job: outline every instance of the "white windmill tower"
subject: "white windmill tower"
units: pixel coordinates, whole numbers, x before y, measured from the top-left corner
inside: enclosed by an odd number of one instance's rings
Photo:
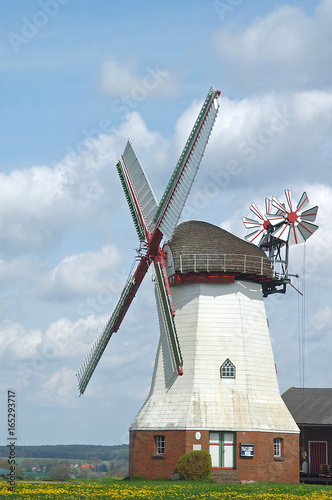
[[[80,393],[84,391],[112,334],[117,330],[151,263],[155,266],[156,297],[160,329],[160,341],[149,395],[130,428],[130,476],[169,477],[175,472],[177,459],[186,452],[195,449],[204,449],[210,451],[214,472],[219,473],[222,479],[243,480],[298,481],[298,429],[280,396],[265,312],[262,290],[277,289],[280,280],[263,250],[230,234],[220,228],[204,222],[190,221],[176,226],[200,163],[219,108],[219,91],[211,89],[204,103],[178,163],[159,205],[156,201],[149,182],[129,141],[117,167],[141,243],[136,270],[130,275],[108,324],[91,349],[77,373]],[[164,247],[159,247],[165,237]]]

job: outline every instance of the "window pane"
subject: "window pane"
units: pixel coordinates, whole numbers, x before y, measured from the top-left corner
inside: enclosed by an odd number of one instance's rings
[[[223,467],[228,468],[233,468],[234,464],[233,456],[233,446],[225,446],[223,452],[224,450],[224,460]]]
[[[230,378],[235,378],[235,367],[232,362],[228,359],[223,363],[223,364],[221,367],[221,377]]]
[[[223,440],[225,444],[233,444],[234,440],[234,434],[232,433],[226,433],[226,431],[223,435]]]
[[[275,438],[274,441],[274,456],[279,457],[281,456],[281,438]]]
[[[210,445],[209,448],[209,452],[211,456],[212,466],[212,467],[216,467],[219,468],[220,466],[220,447],[216,445]]]
[[[165,436],[159,435],[155,437],[156,443],[156,450],[157,454],[165,454]]]
[[[219,444],[220,440],[219,432],[210,432],[210,443]]]

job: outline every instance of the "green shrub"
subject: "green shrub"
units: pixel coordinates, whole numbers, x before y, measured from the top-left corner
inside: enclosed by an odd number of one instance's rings
[[[49,474],[50,479],[55,480],[62,480],[69,479],[71,475],[70,468],[65,464],[60,464],[50,469]]]
[[[212,469],[211,458],[210,454],[206,451],[202,450],[198,450],[187,453],[178,459],[177,464],[177,469],[179,474],[182,479],[206,479],[210,477]]]

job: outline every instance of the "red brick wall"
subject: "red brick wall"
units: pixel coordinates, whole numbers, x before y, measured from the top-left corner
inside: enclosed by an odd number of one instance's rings
[[[249,480],[273,482],[280,482],[299,483],[299,434],[270,433],[258,432],[236,432],[235,464],[239,480]],[[194,444],[200,444],[203,450],[209,451],[209,431],[200,431],[201,438],[196,440],[196,431],[169,430],[163,431],[130,431],[129,476],[143,476],[150,479],[159,478],[170,478],[176,471],[176,464],[179,457],[192,450]],[[255,448],[254,457],[240,457],[240,443],[254,444]],[[161,456],[156,454],[155,435],[165,435],[165,455]],[[274,459],[273,446],[274,438],[282,438],[282,457]]]
[[[149,479],[160,478],[165,478],[169,479],[176,471],[176,464],[179,457],[186,453],[185,431],[143,431],[130,431],[129,462],[129,476],[143,476]],[[157,455],[155,447],[155,435],[165,435],[165,456]]]
[[[238,476],[240,480],[249,480],[273,482],[299,483],[299,434],[293,434],[272,433],[254,432],[237,432],[236,439],[236,468],[238,472]],[[254,457],[240,457],[240,447],[241,443],[254,444]],[[274,447],[273,449],[274,438],[282,438],[282,454],[281,458],[274,458]]]

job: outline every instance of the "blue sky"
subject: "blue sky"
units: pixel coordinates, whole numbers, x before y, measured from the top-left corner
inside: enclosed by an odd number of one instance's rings
[[[158,329],[151,276],[147,277],[118,334],[112,340],[84,396],[78,399],[75,372],[112,310],[135,255],[138,240],[114,166],[130,136],[159,200],[210,85],[221,90],[221,111],[181,220],[200,218],[220,226],[243,238],[246,233],[240,217],[250,215],[248,208],[253,201],[263,209],[264,197],[284,198],[284,189],[291,189],[296,202],[306,190],[312,205],[319,205],[317,224],[321,227],[305,245],[291,248],[291,273],[301,275],[293,284],[305,292],[305,301],[291,287],[286,294],[267,298],[266,305],[281,392],[299,384],[299,327],[305,312],[305,386],[310,387],[331,387],[331,255],[332,241],[331,220],[332,110],[332,63],[332,0],[275,2],[213,1],[155,2],[70,0],[14,0],[0,5],[1,49],[1,78],[0,267],[1,293],[0,316],[1,399],[4,406],[7,387],[17,390],[19,404],[18,435],[21,444],[93,443],[98,444],[119,444],[128,440],[128,428],[148,393],[158,338]],[[0,414],[0,442],[6,442],[5,414]]]

